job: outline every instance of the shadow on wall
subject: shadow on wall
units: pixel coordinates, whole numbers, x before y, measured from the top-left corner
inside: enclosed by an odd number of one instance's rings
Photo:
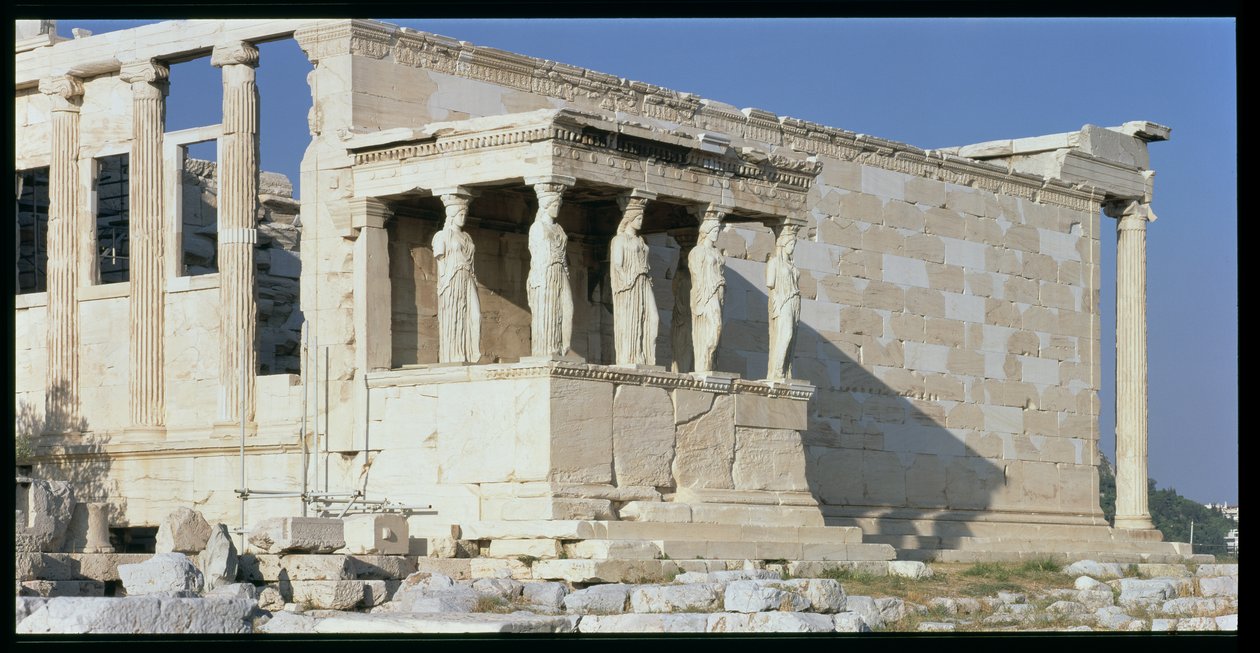
[[[946,410],[965,399],[962,381],[956,381],[956,399],[926,393],[923,379],[903,367],[900,341],[889,337],[882,346],[883,323],[837,325],[842,336],[862,336],[863,347],[873,348],[865,366],[801,319],[790,375],[818,388],[808,410],[808,429],[801,434],[806,458],[806,480],[829,525],[861,526],[868,542],[887,543],[900,548],[953,548],[957,538],[973,535],[966,512],[994,509],[1001,494],[1025,492],[1033,503],[1035,489],[1013,487],[1003,468],[965,442],[972,432],[944,427]],[[719,371],[736,372],[747,378],[764,378],[768,346],[768,299],[763,283],[755,283],[732,267],[726,259],[726,302],[745,303],[747,320],[725,319],[717,364]],[[870,373],[875,364],[894,368],[888,373],[905,376],[906,387],[916,387],[915,396],[894,389]],[[733,352],[726,343],[741,341],[755,344],[755,351]],[[944,510],[964,512],[941,515]],[[993,436],[1001,455],[1001,443]],[[860,351],[855,338],[853,350]]]
[[[125,526],[126,501],[116,481],[110,480],[113,463],[106,453],[104,443],[77,436],[74,443],[53,447],[51,442],[40,441],[46,437],[70,433],[85,434],[90,430],[86,418],[73,416],[67,409],[67,388],[63,383],[49,389],[46,411],[26,401],[18,401],[15,422],[15,460],[19,473],[37,479],[66,482],[72,488],[74,502],[60,518],[65,520],[66,535],[59,548],[65,552],[81,552],[87,543],[87,503],[106,503],[109,524],[114,527]],[[17,496],[18,509],[24,511],[30,502],[27,497]],[[120,543],[114,542],[115,548],[121,552]]]

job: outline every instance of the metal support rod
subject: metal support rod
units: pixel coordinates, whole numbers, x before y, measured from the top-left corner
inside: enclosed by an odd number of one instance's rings
[[[330,374],[329,351],[330,347],[325,346],[324,351],[324,408],[325,412],[324,455],[324,491],[328,492],[329,478],[329,426],[328,422]]]
[[[319,489],[319,469],[318,460],[320,428],[319,409],[319,397],[318,393],[319,383],[318,352],[318,337],[317,332],[312,335],[312,369],[313,377],[312,390],[314,394],[313,429],[314,440],[313,445],[314,449],[312,460],[314,464],[314,488]]]
[[[343,518],[349,509],[354,505],[356,501],[360,496],[357,492],[355,496],[350,498],[350,499],[340,513],[339,513],[337,518],[339,519]]]
[[[239,362],[241,382],[239,395],[240,399],[240,466],[241,488],[247,488],[245,462],[245,425],[246,413],[244,388],[246,387],[245,352],[246,343],[242,342],[239,348]],[[240,505],[240,526],[242,533],[241,546],[240,550],[244,550],[244,534],[246,524],[245,507],[247,495],[242,494]]]
[[[308,396],[309,388],[309,322],[304,321],[302,327],[301,363],[300,368],[302,376],[303,389],[302,412],[300,434],[302,445],[302,496],[304,497],[308,490],[308,460],[307,427]],[[307,502],[302,501],[301,509],[303,518],[307,516]]]

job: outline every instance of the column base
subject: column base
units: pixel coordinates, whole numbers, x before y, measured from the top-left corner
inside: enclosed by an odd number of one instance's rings
[[[1148,515],[1138,515],[1126,516],[1116,515],[1114,527],[1118,529],[1135,530],[1152,530],[1156,528]]]

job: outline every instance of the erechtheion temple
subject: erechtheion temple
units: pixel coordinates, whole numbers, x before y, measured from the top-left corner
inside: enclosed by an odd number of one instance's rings
[[[1147,511],[1145,229],[1154,218],[1148,144],[1168,139],[1170,128],[1146,121],[932,151],[371,20],[191,20],[70,39],[38,27],[18,37],[16,60],[17,278],[15,359],[18,432],[31,450],[19,467],[19,509],[32,513],[51,498],[30,493],[38,478],[69,483],[77,511],[58,551],[100,550],[144,537],[174,508],[190,507],[242,534],[267,519],[380,516],[406,535],[393,553],[423,555],[454,538],[464,554],[575,564],[592,560],[773,560],[1004,559],[1035,554],[1183,559],[1190,547],[1162,540]],[[309,130],[297,196],[286,178],[260,170],[259,43],[293,38],[311,63]],[[170,131],[164,119],[169,65],[205,56],[223,74],[221,123]],[[1099,505],[1100,352],[1117,350],[1117,516],[1110,527]],[[1099,330],[1100,232],[1118,229],[1116,334]],[[191,156],[191,145],[217,142],[215,161]]]

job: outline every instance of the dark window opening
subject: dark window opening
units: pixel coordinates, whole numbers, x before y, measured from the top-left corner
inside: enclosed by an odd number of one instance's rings
[[[181,174],[180,205],[182,262],[180,276],[193,276],[217,272],[217,141],[211,140],[181,146]]]
[[[105,284],[129,281],[129,154],[121,154],[97,159],[96,194],[96,253],[100,283]]]
[[[45,292],[47,288],[47,243],[49,192],[49,167],[43,167],[17,172],[16,240],[16,262],[17,290],[18,294]]]
[[[142,526],[140,527],[124,527],[110,528],[110,542],[116,553],[156,553],[156,536],[158,528]]]

